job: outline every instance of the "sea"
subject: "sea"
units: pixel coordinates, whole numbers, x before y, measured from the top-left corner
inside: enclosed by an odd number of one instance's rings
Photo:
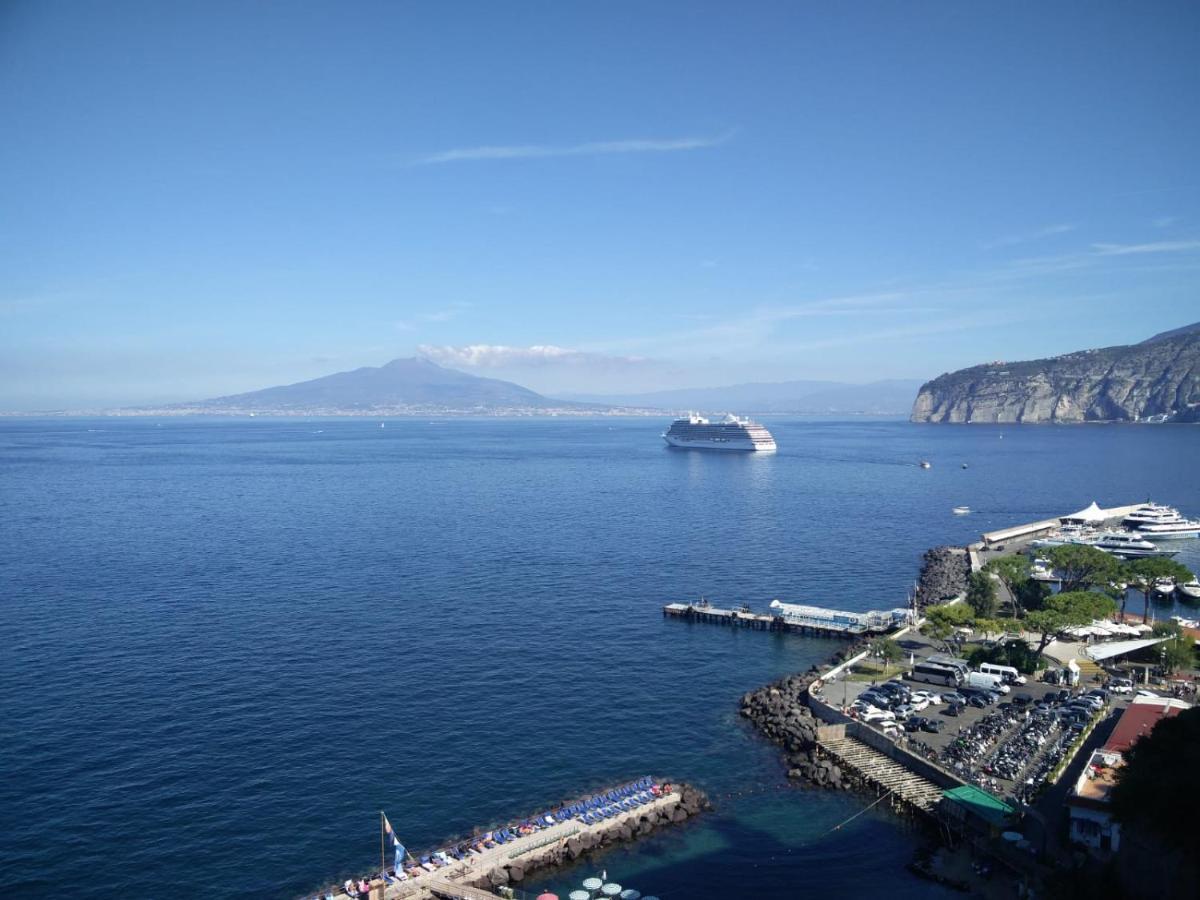
[[[777,748],[762,741],[737,714],[741,694],[829,657],[837,641],[664,620],[663,603],[701,599],[765,610],[772,598],[860,611],[903,606],[926,547],[975,540],[981,532],[1080,509],[1157,499],[1200,516],[1200,429],[1180,426],[930,426],[889,419],[767,418],[781,449],[774,455],[668,450],[657,418],[440,419],[0,419],[0,720],[4,725],[0,792],[0,892],[6,896],[297,897],[378,868],[381,809],[410,849],[429,849],[480,826],[498,825],[590,790],[649,774],[690,782],[709,792],[713,812],[567,870],[535,876],[524,887],[565,893],[599,869],[623,885],[664,898],[943,895],[905,869],[922,835],[856,795],[788,785]],[[1179,560],[1200,566],[1198,542],[1189,542]]]

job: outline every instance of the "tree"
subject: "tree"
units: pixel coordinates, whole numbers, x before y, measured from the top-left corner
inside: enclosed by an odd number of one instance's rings
[[[894,640],[889,638],[880,638],[872,644],[870,650],[871,654],[883,660],[885,665],[885,674],[887,674],[890,664],[895,663],[903,657],[903,651],[899,644]]]
[[[921,629],[923,633],[937,640],[945,641],[954,631],[958,627],[970,625],[973,621],[973,614],[971,608],[964,603],[957,604],[935,605],[926,608],[924,615],[926,620]]]
[[[1180,630],[1176,635],[1162,645],[1162,659],[1163,667],[1167,673],[1173,673],[1181,669],[1188,668],[1193,664],[1196,641],[1194,637]]]
[[[977,617],[989,618],[994,617],[998,609],[998,601],[996,589],[996,581],[989,572],[971,572],[965,599]]]
[[[1014,599],[1021,612],[1043,609],[1046,600],[1052,593],[1048,585],[1031,577],[1018,585],[1014,595]]]
[[[1035,581],[1030,577],[1028,560],[1024,556],[1014,555],[995,558],[984,565],[982,571],[995,576],[1003,584],[1015,607],[1014,611],[1016,615],[1020,616],[1022,612],[1022,594],[1027,585],[1031,583],[1040,587],[1040,583]]]
[[[1050,642],[1068,628],[1087,624],[1094,620],[1110,617],[1116,610],[1116,602],[1107,595],[1090,591],[1074,591],[1056,594],[1047,600],[1045,608],[1028,614],[1023,621],[1026,629],[1041,636],[1034,655],[1040,656]]]
[[[1130,587],[1142,593],[1144,600],[1143,622],[1147,621],[1150,604],[1150,595],[1158,578],[1172,578],[1177,583],[1186,583],[1195,576],[1184,566],[1166,557],[1147,557],[1126,562],[1122,565],[1119,577],[1127,582]],[[1123,594],[1120,613],[1124,616],[1126,599]]]
[[[1121,565],[1117,558],[1106,552],[1091,546],[1079,544],[1068,544],[1046,549],[1045,557],[1053,569],[1057,570],[1063,575],[1062,592],[1067,593],[1080,591],[1093,587],[1106,588],[1119,577]]]
[[[1116,770],[1117,782],[1110,796],[1112,813],[1119,822],[1144,829],[1168,846],[1187,852],[1194,851],[1196,810],[1200,808],[1200,780],[1193,774],[1200,769],[1200,708],[1190,708],[1172,717],[1159,720],[1150,733],[1138,739],[1124,755],[1125,764]]]

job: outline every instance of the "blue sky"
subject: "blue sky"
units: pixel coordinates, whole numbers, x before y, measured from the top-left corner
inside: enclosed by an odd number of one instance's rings
[[[286,382],[414,354],[547,391],[624,391],[757,380],[923,378],[966,365],[1132,341],[1200,318],[1200,52],[1200,5],[1193,3],[377,3],[8,2],[0,19],[0,409],[52,408],[198,398]]]

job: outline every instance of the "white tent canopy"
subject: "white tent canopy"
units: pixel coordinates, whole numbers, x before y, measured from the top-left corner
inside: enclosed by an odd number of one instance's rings
[[[1090,524],[1100,523],[1106,520],[1107,516],[1094,500],[1088,507],[1074,514],[1062,517],[1063,522]]]
[[[1148,647],[1158,644],[1169,638],[1158,638],[1156,639],[1146,639],[1110,642],[1094,645],[1086,651],[1093,661],[1099,662],[1110,659]]]

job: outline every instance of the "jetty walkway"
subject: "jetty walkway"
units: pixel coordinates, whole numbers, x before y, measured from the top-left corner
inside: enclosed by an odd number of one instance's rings
[[[847,736],[843,734],[818,740],[818,749],[830,757],[841,767],[876,789],[881,796],[891,794],[892,807],[908,807],[915,812],[934,816],[945,789],[853,737]]]
[[[912,617],[909,609],[901,608],[885,611],[851,612],[773,601],[770,614],[755,613],[745,606],[735,609],[716,607],[703,600],[698,603],[668,603],[663,608],[664,617],[690,621],[769,631],[784,631],[822,636],[847,637],[886,633],[909,623]]]
[[[653,813],[676,822],[686,816],[681,791],[673,790],[641,805],[598,822],[588,823],[574,817],[478,852],[472,852],[448,865],[402,880],[391,878],[372,882],[370,900],[495,900],[497,895],[481,885],[496,886],[524,880],[526,872],[556,864],[572,846],[581,852],[597,847],[625,828],[632,834],[646,833],[647,827],[642,821]],[[335,900],[348,900],[348,894],[338,891],[333,894]]]

